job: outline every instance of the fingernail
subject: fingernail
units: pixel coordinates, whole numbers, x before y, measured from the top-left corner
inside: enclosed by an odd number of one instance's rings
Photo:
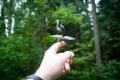
[[[74,53],[72,53],[72,57],[74,57]]]
[[[61,41],[61,44],[65,44],[65,42],[63,41]]]

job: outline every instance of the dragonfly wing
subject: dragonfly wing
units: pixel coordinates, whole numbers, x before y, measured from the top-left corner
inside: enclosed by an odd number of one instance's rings
[[[51,37],[62,38],[62,35],[51,35]]]
[[[65,36],[61,39],[70,40],[75,40],[75,38],[69,36]]]

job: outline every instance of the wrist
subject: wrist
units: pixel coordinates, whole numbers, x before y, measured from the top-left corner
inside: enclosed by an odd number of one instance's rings
[[[38,76],[33,74],[34,75],[30,75],[26,76],[25,80],[44,80],[42,78]]]
[[[35,73],[34,75],[41,77],[43,80],[53,80],[51,76],[48,74],[46,73],[48,72],[38,69]]]

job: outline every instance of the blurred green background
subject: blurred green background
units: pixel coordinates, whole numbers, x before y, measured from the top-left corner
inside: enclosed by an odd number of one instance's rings
[[[65,41],[67,45],[60,49],[59,52],[64,52],[62,51],[70,50],[74,52],[75,53],[75,57],[73,59],[73,63],[71,66],[71,72],[66,74],[59,77],[58,80],[98,80],[98,76],[103,80],[119,80],[120,78],[120,22],[120,0],[100,0],[98,3],[98,0],[94,0],[97,2],[96,5],[97,16],[99,32],[101,53],[101,58],[102,64],[101,62],[100,69],[101,69],[100,74],[97,70],[96,63],[96,54],[94,41],[95,43],[94,32],[92,15],[91,6],[91,0],[0,0],[0,80],[19,80],[23,79],[26,75],[33,74],[39,66],[43,57],[45,50],[47,50],[53,43],[57,41],[57,39],[55,38],[50,37],[51,35],[60,34],[65,36],[65,35],[74,37],[75,39],[74,41],[70,41],[66,40]],[[61,26],[63,27],[61,31],[56,30],[57,24],[59,28]],[[58,24],[57,20],[58,22],[59,20],[59,26]]]

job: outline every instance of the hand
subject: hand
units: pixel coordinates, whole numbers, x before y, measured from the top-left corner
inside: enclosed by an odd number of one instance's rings
[[[36,72],[35,75],[39,76],[40,77],[44,80],[52,80],[56,79],[59,75],[70,71],[70,65],[72,62],[72,58],[74,55],[75,54],[69,51],[65,51],[67,52],[57,54],[58,49],[66,44],[65,43],[64,41],[60,41],[62,42],[58,42],[54,44],[46,51],[42,62],[40,66]]]

